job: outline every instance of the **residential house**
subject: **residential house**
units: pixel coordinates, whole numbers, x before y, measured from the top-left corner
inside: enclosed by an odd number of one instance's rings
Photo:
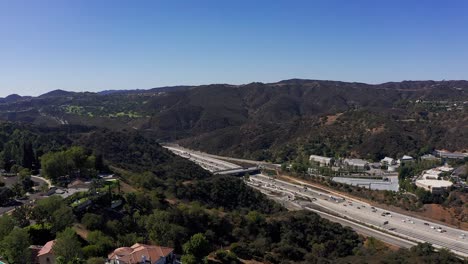
[[[124,247],[118,248],[108,255],[108,264],[137,264],[141,263],[160,264],[176,264],[176,259],[174,253],[174,249],[165,247],[137,243],[130,247]]]
[[[55,264],[55,256],[53,252],[53,247],[55,243],[55,240],[54,240],[47,242],[39,251],[37,257],[38,263],[41,264]]]

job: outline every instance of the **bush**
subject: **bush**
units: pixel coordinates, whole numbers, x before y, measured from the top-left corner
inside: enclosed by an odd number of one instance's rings
[[[103,217],[100,215],[90,213],[86,213],[81,220],[81,222],[87,229],[92,230],[97,230],[102,228],[103,224]]]
[[[240,263],[240,262],[235,254],[232,252],[224,250],[219,250],[215,252],[215,258],[223,263],[230,264]]]
[[[82,249],[84,256],[88,258],[93,257],[100,256],[101,250],[97,245],[88,245],[82,248]]]
[[[247,244],[240,242],[238,243],[233,243],[231,246],[231,251],[239,257],[243,259],[251,259],[252,257],[252,252]]]
[[[87,264],[101,264],[106,262],[107,261],[103,258],[97,257],[91,257],[90,259],[89,257],[86,263]]]

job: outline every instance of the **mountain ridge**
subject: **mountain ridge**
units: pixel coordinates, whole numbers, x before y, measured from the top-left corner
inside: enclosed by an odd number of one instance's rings
[[[385,155],[417,154],[427,149],[444,148],[451,150],[468,150],[468,81],[416,81],[392,82],[376,85],[334,81],[292,79],[268,84],[256,82],[243,85],[215,84],[195,86],[180,86],[118,92],[101,93],[53,91],[39,97],[5,103],[0,102],[0,120],[31,123],[40,125],[57,126],[71,124],[101,127],[118,130],[131,129],[142,130],[152,134],[159,141],[176,141],[186,146],[214,153],[259,159],[286,160],[297,154],[297,149],[301,148],[307,153],[327,155],[366,157],[370,159],[377,159]]]
[[[312,79],[293,78],[272,82],[255,82],[233,85],[235,84],[225,84],[215,83],[200,85],[176,85],[147,88],[125,89],[113,89],[101,90],[96,92],[88,91],[69,91],[61,89],[57,89],[35,96],[21,96],[17,94],[11,94],[5,97],[0,97],[0,100],[6,99],[10,96],[18,96],[22,98],[33,98],[54,96],[67,95],[65,94],[89,93],[105,95],[120,93],[144,93],[160,91],[160,92],[189,89],[203,86],[216,85],[223,85],[235,87],[240,87],[254,84],[271,85],[311,83],[315,82],[339,84],[350,84],[374,87],[387,87],[385,88],[397,87],[406,84],[417,84],[415,83],[424,84],[455,84],[468,85],[468,80],[444,80],[440,81],[432,80],[414,80],[392,81],[373,84],[369,83],[353,81],[341,81],[318,79]]]

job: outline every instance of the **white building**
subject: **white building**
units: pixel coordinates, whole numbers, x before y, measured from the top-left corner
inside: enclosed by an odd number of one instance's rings
[[[431,154],[426,154],[420,157],[421,160],[427,160],[436,161],[440,159]]]
[[[396,163],[395,159],[394,159],[390,157],[386,157],[380,161],[381,165],[383,165],[384,167],[384,165],[388,166],[392,165],[396,165]]]
[[[369,167],[369,162],[365,160],[359,159],[344,159],[344,163],[346,166],[360,170],[367,170]]]
[[[428,179],[426,180],[417,180],[416,182],[416,186],[417,186],[433,193],[438,193],[443,192],[451,187],[453,184],[452,182],[444,180],[438,180]]]
[[[448,166],[441,166],[436,168],[435,168],[424,171],[421,177],[421,179],[426,180],[437,180],[442,173],[445,172],[449,172],[453,170],[454,169]]]
[[[399,159],[398,163],[401,164],[409,163],[414,161],[414,158],[410,156],[406,155],[403,156],[403,157]]]
[[[329,157],[320,156],[316,155],[310,155],[309,161],[315,162],[320,164],[320,166],[331,166],[334,161],[334,159]]]
[[[468,157],[468,153],[454,152],[450,152],[442,150],[435,150],[435,154],[440,157],[442,158],[453,159],[463,159]]]

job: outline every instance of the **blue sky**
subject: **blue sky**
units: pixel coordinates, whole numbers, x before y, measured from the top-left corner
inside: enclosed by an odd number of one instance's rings
[[[324,79],[378,83],[390,81],[433,79],[468,79],[468,1],[410,1],[343,0],[275,1],[247,0],[223,1],[217,0],[169,1],[105,1],[0,0],[0,96],[16,93],[23,95],[36,95],[55,89],[96,91],[108,89],[132,89],[184,84],[271,82],[292,78]]]

